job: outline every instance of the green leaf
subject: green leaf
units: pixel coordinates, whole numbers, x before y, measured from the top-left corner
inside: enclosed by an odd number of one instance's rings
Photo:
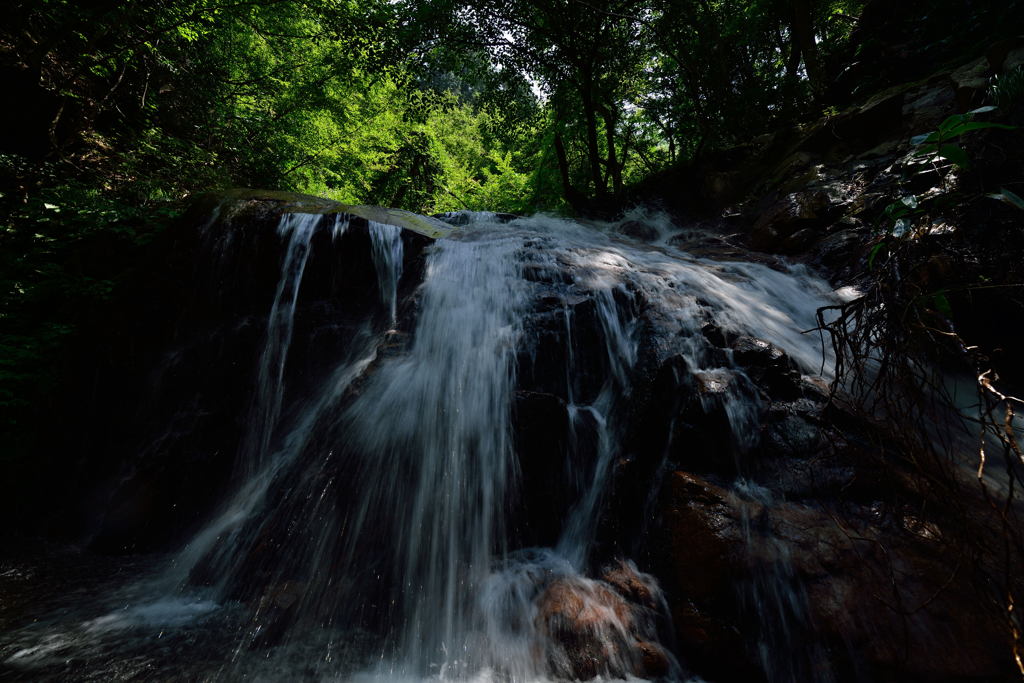
[[[948,133],[948,137],[955,137],[974,130],[989,129],[994,128],[999,129],[1012,130],[1016,128],[1015,126],[989,122],[965,122],[958,125],[951,129]]]
[[[943,138],[949,137],[949,132],[957,126],[964,122],[967,118],[966,115],[955,114],[949,117],[940,124],[938,131],[938,135]]]
[[[869,254],[868,261],[868,269],[872,270],[874,266],[874,262],[878,254],[881,250],[887,246],[887,243],[883,241],[875,245],[871,250]]]
[[[953,144],[944,144],[939,148],[938,153],[939,156],[948,160],[960,168],[964,169],[968,168],[970,164],[970,160],[967,154],[959,145]]]
[[[885,215],[890,219],[894,221],[910,214],[918,207],[917,197],[912,195],[903,197],[887,205],[884,210]]]
[[[929,139],[928,144],[923,145],[914,152],[914,157],[929,158],[936,154],[938,150],[938,144],[930,140]]]
[[[897,220],[891,231],[892,236],[899,238],[910,232],[912,225],[908,220],[902,218]]]
[[[951,305],[948,299],[942,291],[933,295],[932,299],[936,310],[943,315],[947,317],[951,317],[953,313]]]
[[[988,197],[994,199],[1004,202],[1024,211],[1024,199],[1012,192],[1003,188],[1002,188],[999,193],[989,194]]]

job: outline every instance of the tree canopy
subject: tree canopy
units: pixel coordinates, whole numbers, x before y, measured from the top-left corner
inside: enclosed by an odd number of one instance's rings
[[[567,199],[620,193],[629,181],[804,111],[824,87],[822,63],[844,47],[864,2],[725,0],[592,0],[512,1],[259,0],[219,3],[174,0],[146,3],[20,2],[3,32],[3,71],[22,107],[6,115],[3,148],[7,174],[27,178],[24,164],[56,167],[58,176],[128,191],[143,202],[226,185],[257,185],[311,192],[353,202],[376,202],[421,211],[490,207],[508,210],[558,209]]]

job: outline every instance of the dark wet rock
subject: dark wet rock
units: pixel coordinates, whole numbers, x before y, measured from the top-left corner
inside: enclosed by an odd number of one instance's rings
[[[1024,47],[1016,47],[1008,52],[1001,65],[1000,70],[1002,73],[1006,74],[1024,65]]]
[[[736,171],[717,168],[704,173],[701,179],[700,189],[702,195],[717,203],[731,201],[748,181],[743,174]]]
[[[820,190],[809,190],[788,195],[769,209],[762,213],[753,226],[750,243],[757,249],[772,250],[780,248],[786,238],[801,229],[825,224],[832,202],[827,192]]]
[[[988,87],[991,74],[988,61],[984,56],[955,70],[950,74],[950,78],[954,85],[958,109],[962,111],[969,110],[981,104],[984,98],[984,94]]]
[[[732,345],[735,360],[758,386],[771,397],[785,400],[799,397],[802,393],[800,385],[800,374],[793,362],[782,350],[766,341],[747,336],[740,336]]]
[[[520,389],[554,394],[568,400],[571,388],[575,400],[580,403],[589,403],[596,397],[610,373],[605,346],[604,332],[597,303],[591,295],[553,288],[550,295],[542,297],[537,308],[527,321],[529,337],[518,357],[517,380]],[[559,279],[558,274],[544,273],[545,282]],[[570,358],[587,360],[571,368]]]
[[[633,627],[631,610],[624,599],[608,587],[600,583],[583,580],[561,579],[550,584],[540,598],[535,621],[544,638],[548,669],[557,676],[571,679],[588,680],[601,675],[620,677],[631,671],[624,665],[630,644],[623,635]]]
[[[711,345],[721,348],[726,348],[731,342],[731,336],[720,327],[712,323],[707,323],[701,328],[701,332]]]
[[[654,584],[651,578],[641,575],[632,563],[620,559],[615,563],[605,569],[601,574],[601,579],[612,587],[622,596],[633,603],[654,611],[658,610],[661,606],[658,596],[660,592]]]
[[[666,479],[660,502],[661,526],[654,539],[667,545],[660,553],[666,560],[661,578],[672,612],[682,656],[699,673],[705,671],[733,677],[751,675],[757,656],[749,647],[757,637],[757,626],[749,621],[734,587],[766,580],[783,565],[792,575],[793,586],[806,586],[802,599],[812,631],[793,645],[793,655],[815,646],[833,654],[828,666],[835,672],[861,670],[875,680],[950,680],[1004,676],[1012,669],[998,627],[979,602],[967,578],[956,573],[956,562],[942,556],[941,529],[921,525],[919,519],[896,516],[907,533],[894,533],[879,516],[877,506],[849,506],[831,510],[816,504],[756,501],[688,473],[676,471]],[[756,533],[755,542],[747,543],[746,533]],[[897,605],[903,605],[900,617],[892,618]],[[887,590],[878,590],[879,581],[887,582]],[[941,615],[958,614],[954,620]]]
[[[605,345],[605,334],[597,302],[593,298],[588,298],[572,308],[569,321],[572,331],[572,355],[578,359],[588,359],[585,363],[578,364],[574,367],[572,380],[575,390],[575,400],[582,404],[589,404],[595,399],[611,373]]]
[[[817,402],[823,402],[828,400],[832,394],[832,389],[829,383],[822,377],[810,375],[801,376],[800,384],[802,396]]]
[[[528,496],[522,500],[520,516],[523,520],[523,545],[530,546],[555,545],[572,497],[561,488],[562,472],[566,465],[563,459],[570,434],[569,416],[565,401],[555,395],[536,392],[518,391],[513,406],[513,418],[515,447],[522,480],[530,483]]]
[[[954,109],[956,105],[956,89],[949,80],[943,78],[931,80],[927,83],[917,88],[911,90],[906,94],[902,111],[904,122],[903,130],[905,134],[916,135],[922,132],[936,129],[939,125]],[[905,143],[905,136],[899,142]]]
[[[794,566],[807,583],[810,614],[821,634],[837,642],[858,643],[855,659],[882,678],[945,679],[999,677],[1010,673],[1010,661],[1000,646],[1000,628],[982,606],[968,580],[956,573],[956,562],[942,552],[943,545],[922,535],[885,533],[886,542],[879,543],[881,530],[866,524],[867,510],[849,515],[840,523],[832,516],[807,507],[785,506],[776,511],[777,531],[795,549]],[[886,594],[868,588],[876,584],[882,574],[897,582]],[[886,618],[898,604],[906,605],[899,619]],[[943,616],[957,614],[954,620]]]
[[[839,230],[825,237],[818,245],[815,251],[815,260],[830,270],[847,275],[854,269],[862,254],[866,251],[863,232],[853,228]]]
[[[90,355],[89,370],[77,381],[87,389],[68,388],[68,397],[90,395],[90,402],[66,406],[65,433],[48,435],[44,449],[69,449],[61,440],[77,432],[94,434],[88,442],[75,441],[81,469],[68,468],[69,488],[95,491],[95,498],[67,497],[88,507],[84,514],[69,516],[80,521],[96,547],[114,553],[162,547],[188,533],[208,515],[223,493],[245,434],[237,428],[249,408],[270,309],[280,277],[285,238],[277,230],[282,216],[295,211],[317,216],[300,290],[297,295],[289,365],[289,390],[302,391],[321,380],[328,360],[340,357],[367,324],[383,329],[390,325],[381,300],[366,218],[354,213],[342,214],[350,227],[339,236],[332,232],[339,204],[301,195],[237,190],[215,198],[205,198],[154,246],[152,264],[139,270],[140,285],[125,288],[123,305],[135,313],[98,323],[92,340],[83,341],[80,352]],[[399,285],[399,318],[407,319],[414,288],[421,275],[423,250],[433,240],[411,229],[402,231],[404,276]],[[389,212],[370,208],[362,212],[381,219]],[[417,219],[399,216],[395,219],[418,226]],[[397,330],[385,347],[402,341]],[[219,207],[210,220],[208,205]],[[105,380],[97,386],[95,373],[101,373]]]
[[[261,649],[270,647],[280,642],[292,620],[306,589],[305,583],[286,582],[281,584],[269,586],[257,603],[249,644],[250,648]]]
[[[897,86],[883,91],[870,98],[863,104],[850,107],[839,113],[818,122],[812,127],[801,144],[801,148],[840,158],[851,151],[869,149],[900,134],[905,86]]]
[[[901,138],[885,141],[874,147],[858,155],[857,159],[866,161],[883,159],[888,160],[895,158],[896,154],[901,150],[905,143]]]
[[[475,212],[467,211],[455,211],[435,214],[431,217],[441,221],[450,225],[460,227],[470,224],[476,216]],[[481,212],[488,220],[492,220],[501,223],[508,223],[518,218],[518,215],[509,213],[499,213]]]
[[[239,188],[204,195],[194,198],[190,217],[203,219],[213,216],[233,219],[235,223],[275,219],[282,214],[295,213],[325,215],[348,215],[354,218],[356,223],[364,223],[368,221],[399,226],[404,230],[432,239],[448,235],[451,231],[450,226],[441,221],[404,210],[364,205],[350,205],[320,197],[293,192]]]
[[[711,395],[726,395],[731,391],[736,380],[736,374],[731,372],[720,370],[715,371],[695,372],[694,376],[697,382],[697,389],[700,395],[704,396]]]
[[[653,381],[650,400],[637,429],[643,437],[634,437],[633,441],[643,452],[666,453],[669,458],[685,467],[700,471],[735,471],[738,445],[731,436],[732,429],[723,393],[728,383],[739,383],[729,387],[753,395],[743,378],[728,372],[709,374],[695,374],[689,367],[684,357],[677,355],[669,358],[660,366]],[[647,494],[639,491],[636,496],[642,500]]]
[[[653,534],[653,543],[657,548],[658,575],[667,597],[682,660],[698,670],[712,670],[733,676],[754,675],[755,667],[742,655],[743,643],[734,613],[733,583],[738,580],[743,554],[742,535],[738,519],[727,490],[707,480],[682,471],[669,473],[664,483],[659,501],[660,524]]]
[[[700,601],[714,598],[726,590],[736,575],[742,538],[737,523],[737,518],[727,490],[709,481],[682,471],[677,471],[670,474],[664,485],[661,507],[667,539],[666,557],[674,568],[673,583],[677,596]]]
[[[786,238],[781,245],[781,251],[784,253],[794,254],[803,252],[811,248],[823,236],[824,232],[821,228],[805,228],[797,231]]]
[[[986,52],[989,69],[994,72],[1005,72],[1016,67],[1019,63],[1024,63],[1024,36],[1015,36],[998,41],[990,46]]]
[[[630,220],[624,222],[618,227],[618,231],[623,234],[644,241],[653,241],[659,238],[659,232],[651,225],[638,221]]]
[[[672,670],[672,662],[668,653],[657,643],[642,641],[635,644],[635,648],[639,653],[640,661],[636,672],[642,679],[658,679],[668,676]]]
[[[810,457],[820,456],[828,450],[829,443],[820,425],[808,415],[797,411],[787,405],[779,409],[769,410],[766,420],[762,442],[765,448],[777,453],[791,456]]]

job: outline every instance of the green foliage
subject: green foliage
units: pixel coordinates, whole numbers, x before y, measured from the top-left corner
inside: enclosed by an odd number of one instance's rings
[[[975,131],[993,129],[1013,130],[1014,126],[992,122],[973,120],[976,115],[993,112],[994,107],[983,107],[964,114],[955,114],[944,120],[937,130],[915,136],[910,141],[916,148],[911,156],[919,163],[934,163],[941,159],[948,161],[957,169],[966,170],[971,166],[970,157],[961,144],[962,135]],[[962,199],[949,185],[949,170],[941,174],[941,189],[923,198],[912,194],[901,196],[883,209],[885,239],[908,240],[918,237],[920,220],[943,206],[947,206]],[[1020,198],[1005,190],[998,194],[988,195],[1016,206]],[[870,253],[868,264],[871,269],[881,246],[887,242],[880,242]],[[1024,201],[1018,207],[1024,209]]]
[[[148,243],[164,220],[176,216],[175,205],[147,206],[117,198],[79,181],[58,178],[59,170],[48,164],[36,169],[39,179],[51,182],[36,194],[20,198],[6,192],[0,199],[3,217],[0,221],[0,416],[0,434],[5,435],[0,459],[18,452],[34,407],[55,390],[62,368],[59,361],[67,344],[73,341],[77,328],[110,298],[121,275],[129,269],[140,247]],[[17,171],[17,160],[8,155],[0,155],[0,169],[5,175]]]
[[[986,195],[989,197],[1001,201],[1021,210],[1024,210],[1024,198],[1002,187],[999,192]]]
[[[997,107],[1006,112],[1012,112],[1024,103],[1024,66],[1019,66],[1005,74],[995,76],[988,92],[990,99]]]
[[[955,114],[944,120],[937,130],[912,138],[911,142],[919,147],[914,154],[929,161],[938,157],[949,161],[959,168],[966,169],[970,166],[970,160],[963,147],[956,141],[967,132],[989,129],[1014,129],[1011,125],[972,120],[975,115],[993,111],[996,107],[983,107],[964,114]]]
[[[980,194],[970,193],[951,181],[956,170],[963,171],[971,168],[972,160],[964,146],[964,136],[972,132],[988,130],[1014,130],[1015,126],[988,121],[976,121],[976,116],[993,112],[996,108],[990,106],[947,117],[936,130],[912,137],[911,141],[915,148],[903,163],[902,171],[904,175],[923,164],[931,164],[939,185],[921,194],[904,194],[887,205],[883,210],[875,243],[868,254],[867,267],[879,281],[892,277],[901,278],[900,270],[910,268],[920,275],[899,285],[904,290],[917,290],[907,303],[907,311],[923,319],[933,315],[948,320],[954,315],[952,305],[944,289],[932,290],[923,286],[928,283],[927,265],[915,260],[915,250],[922,249],[919,241],[930,235],[950,231],[942,224]],[[1024,199],[1004,188],[998,192],[984,195],[1024,210]],[[907,181],[905,176],[900,182],[901,187]],[[944,167],[939,160],[950,162]]]

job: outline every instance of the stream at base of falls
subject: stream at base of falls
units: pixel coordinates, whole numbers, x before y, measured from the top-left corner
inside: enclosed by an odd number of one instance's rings
[[[671,615],[659,584],[619,537],[642,538],[666,463],[668,445],[648,454],[634,444],[662,442],[642,432],[634,406],[650,399],[650,378],[670,357],[694,382],[698,410],[726,416],[716,440],[736,461],[735,495],[766,507],[772,496],[744,479],[740,461],[759,430],[759,391],[731,350],[709,343],[709,331],[732,338],[744,336],[784,352],[800,375],[829,378],[833,362],[816,333],[818,309],[838,301],[828,284],[799,265],[738,260],[727,238],[679,229],[659,214],[639,213],[620,223],[588,225],[541,216],[503,222],[486,213],[460,219],[468,223],[426,248],[422,281],[410,283],[400,227],[369,221],[359,228],[340,215],[284,214],[276,229],[280,269],[265,318],[227,489],[192,537],[174,552],[114,557],[51,547],[0,562],[0,639],[0,677],[27,680],[176,680],[535,681],[578,678],[697,680],[675,652]],[[316,364],[307,357],[313,308],[302,301],[312,253],[366,229],[375,280],[368,285],[374,313],[352,323]],[[737,602],[760,613],[754,636],[768,681],[782,681],[824,666],[812,648],[795,665],[774,666],[802,650],[804,599],[779,540],[765,540],[756,520],[743,520],[748,540],[771,550],[773,572],[737,588]],[[631,508],[637,520],[617,537],[608,519],[617,473],[629,458],[643,462],[647,498]],[[542,424],[524,437],[527,409],[539,395],[553,408],[536,411]],[[625,223],[646,225],[646,242],[620,234]]]

